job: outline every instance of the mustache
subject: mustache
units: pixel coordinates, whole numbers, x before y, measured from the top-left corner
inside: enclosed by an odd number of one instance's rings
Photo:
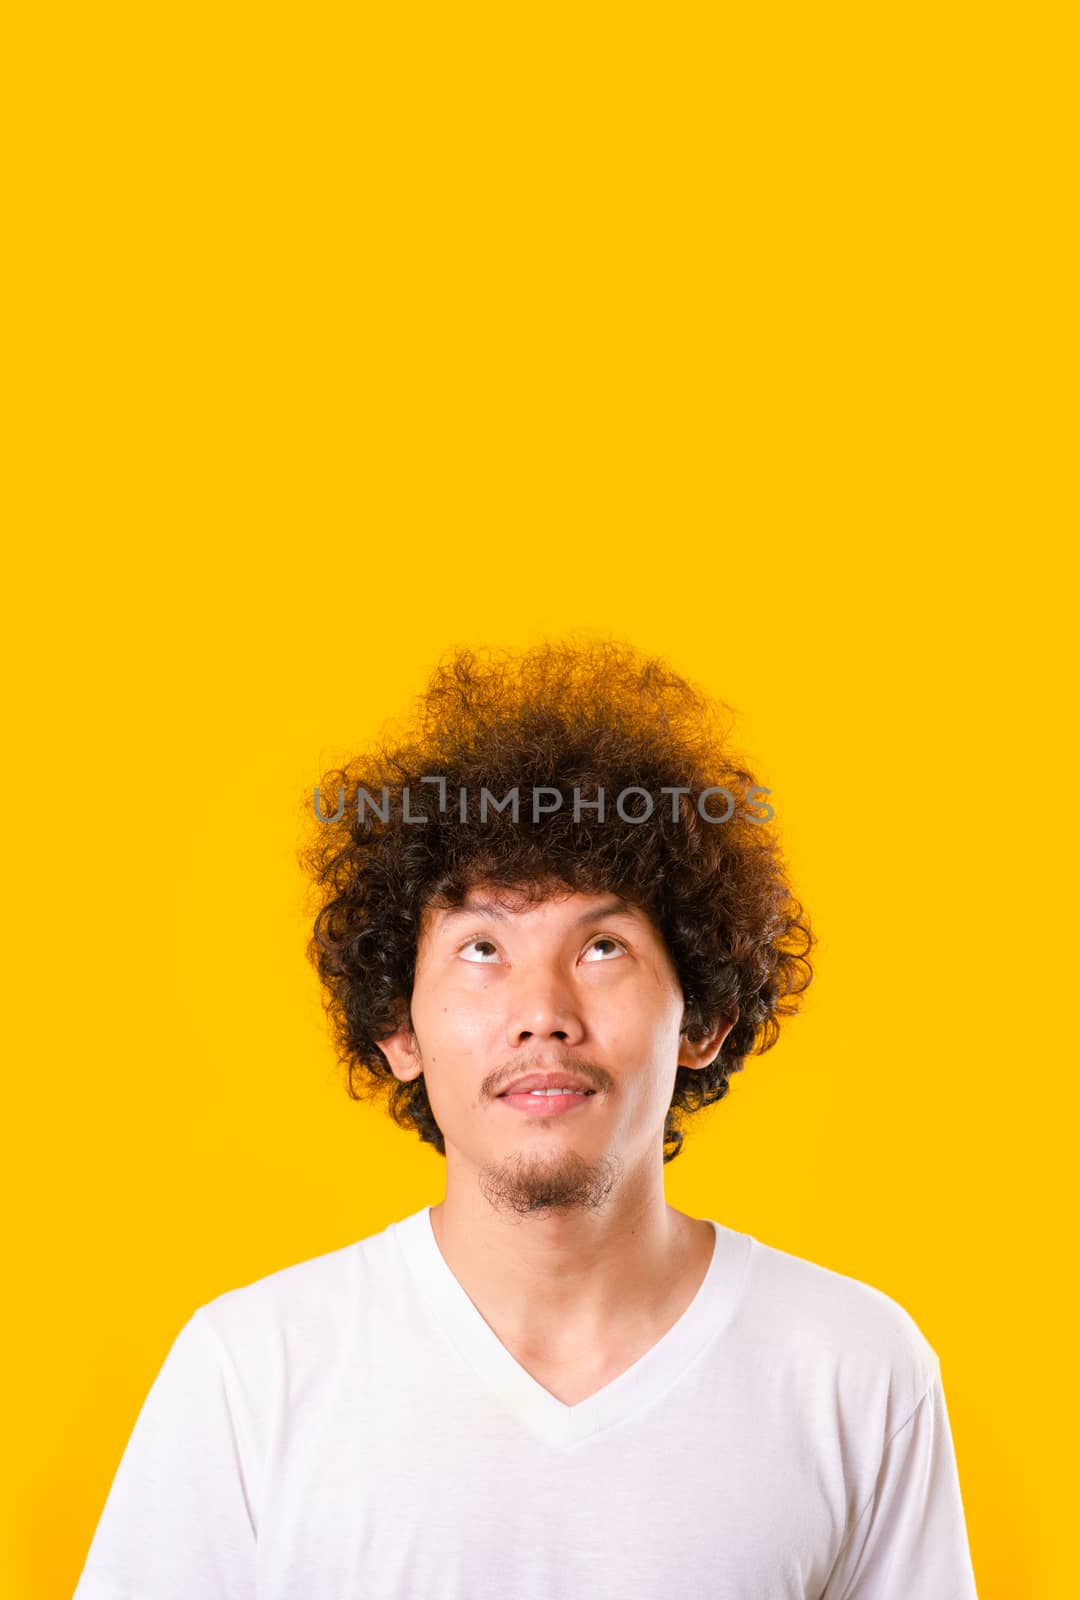
[[[568,1055],[554,1057],[549,1054],[519,1058],[486,1078],[482,1086],[482,1095],[495,1098],[516,1079],[528,1073],[567,1071],[580,1075],[596,1090],[605,1090],[611,1088],[611,1078],[607,1071],[595,1063]]]

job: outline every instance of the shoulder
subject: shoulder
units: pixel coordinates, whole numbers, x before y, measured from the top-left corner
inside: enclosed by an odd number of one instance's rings
[[[761,1352],[781,1365],[798,1369],[809,1380],[814,1376],[868,1402],[874,1397],[885,1404],[892,1423],[910,1414],[940,1372],[939,1357],[921,1327],[906,1307],[876,1285],[754,1239],[742,1308],[744,1329]]]
[[[212,1335],[214,1342],[235,1361],[257,1370],[265,1364],[294,1366],[307,1355],[316,1358],[350,1333],[361,1303],[371,1301],[371,1280],[384,1264],[384,1234],[373,1234],[338,1248],[292,1263],[224,1292],[200,1305],[191,1320]]]

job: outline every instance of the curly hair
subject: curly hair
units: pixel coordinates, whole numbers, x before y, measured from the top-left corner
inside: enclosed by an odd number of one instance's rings
[[[323,775],[313,809],[308,794],[303,802],[313,830],[297,856],[312,885],[310,911],[318,910],[306,954],[316,969],[349,1096],[384,1101],[394,1121],[446,1155],[422,1076],[406,1083],[395,1078],[379,1043],[403,1024],[412,1030],[411,1003],[422,911],[459,905],[469,890],[482,884],[536,902],[553,894],[614,892],[648,913],[666,943],[684,993],[683,1034],[698,1041],[723,1019],[736,1018],[715,1059],[702,1069],[679,1066],[663,1135],[664,1163],[681,1153],[684,1117],[722,1099],[748,1053],[762,1054],[777,1042],[780,1016],[793,1014],[814,973],[808,957],[817,940],[791,890],[779,844],[766,819],[737,803],[724,820],[701,808],[702,791],[723,789],[738,802],[760,789],[730,744],[720,708],[662,662],[611,639],[545,641],[523,652],[459,646],[441,657],[406,729],[378,739],[374,749]],[[527,787],[550,789],[581,805],[516,815],[473,803],[481,789],[496,800]],[[611,813],[614,796],[633,788],[658,798],[665,787],[676,795],[643,821]],[[604,790],[604,817],[594,803]]]

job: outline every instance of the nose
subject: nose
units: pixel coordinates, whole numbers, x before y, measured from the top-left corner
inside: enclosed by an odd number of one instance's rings
[[[514,1048],[529,1042],[540,1043],[553,1039],[570,1046],[579,1044],[585,1036],[584,1022],[572,989],[555,969],[537,967],[523,973],[510,994],[507,1021],[507,1043]]]

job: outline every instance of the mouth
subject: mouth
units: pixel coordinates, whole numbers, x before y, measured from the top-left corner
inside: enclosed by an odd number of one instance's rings
[[[503,1103],[527,1115],[544,1117],[563,1114],[583,1107],[597,1092],[593,1090],[556,1089],[552,1090],[511,1090],[497,1097]]]

